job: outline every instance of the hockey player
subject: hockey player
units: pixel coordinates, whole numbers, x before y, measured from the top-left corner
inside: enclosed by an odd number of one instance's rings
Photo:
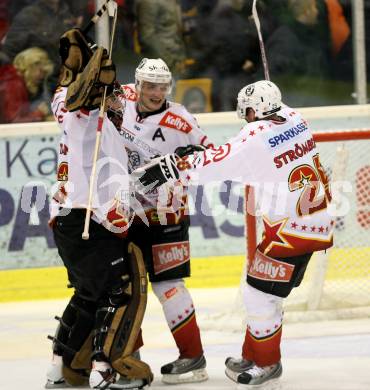
[[[129,230],[129,239],[139,246],[143,253],[153,291],[161,303],[169,327],[179,350],[179,359],[161,367],[162,379],[165,383],[199,382],[207,379],[206,366],[199,330],[196,319],[192,298],[184,283],[184,278],[190,276],[189,218],[186,192],[177,186],[174,191],[170,191],[159,194],[156,190],[145,196],[136,196],[145,210],[144,214],[137,214]],[[145,59],[139,63],[135,73],[135,84],[124,85],[125,114],[122,121],[121,134],[129,158],[129,172],[147,163],[154,157],[175,152],[182,155],[198,150],[203,150],[211,146],[206,135],[199,127],[194,117],[182,105],[166,100],[171,91],[172,75],[163,59]],[[176,210],[169,207],[172,197],[176,197],[179,204]]]
[[[320,163],[319,154],[307,123],[297,111],[282,104],[280,90],[273,82],[262,80],[244,87],[238,94],[237,114],[248,122],[237,136],[215,150],[208,150],[180,159],[173,155],[165,156],[138,170],[135,174],[143,185],[152,187],[180,178],[183,183],[205,183],[222,180],[234,180],[255,186],[260,199],[264,230],[255,253],[248,266],[244,300],[247,311],[247,325],[241,358],[226,358],[226,376],[238,383],[240,388],[267,388],[282,375],[280,347],[283,315],[282,304],[293,288],[299,286],[313,252],[327,249],[332,246],[334,222],[328,212],[331,196],[328,179]]]
[[[148,365],[134,358],[133,354],[140,346],[140,329],[146,302],[146,276],[141,251],[127,240],[128,187],[127,156],[120,140],[120,136],[114,124],[121,120],[124,108],[113,92],[109,97],[109,108],[103,119],[99,157],[96,167],[96,176],[88,241],[82,239],[89,192],[89,181],[92,170],[94,150],[98,123],[101,124],[99,109],[105,85],[112,91],[115,78],[115,69],[103,48],[98,48],[86,61],[84,67],[67,79],[63,76],[61,83],[68,86],[58,88],[52,103],[52,110],[62,133],[60,144],[58,169],[57,173],[58,183],[53,199],[50,222],[59,254],[67,270],[69,281],[75,291],[61,317],[56,317],[59,323],[53,342],[53,361],[47,373],[46,388],[54,388],[84,385],[88,383],[95,389],[116,388],[140,388],[152,381],[152,374]],[[69,63],[78,63],[74,59],[80,57],[81,47],[74,44],[74,53],[67,53]],[[83,35],[77,29],[73,34]],[[118,382],[119,373],[122,378]]]

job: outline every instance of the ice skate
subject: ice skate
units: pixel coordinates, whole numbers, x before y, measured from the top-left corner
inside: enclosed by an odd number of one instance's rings
[[[190,383],[200,382],[204,381],[208,379],[208,375],[205,369],[206,365],[206,361],[203,355],[201,357],[195,358],[190,358],[178,359],[161,367],[162,382],[167,384]]]
[[[47,379],[45,386],[46,389],[63,388],[68,387],[68,384],[65,382],[62,371],[63,367],[62,357],[54,354],[53,357],[51,364],[48,370],[46,375]]]
[[[235,372],[239,372],[240,373],[247,370],[253,366],[253,362],[242,358],[238,358],[228,357],[225,362],[225,364],[226,368]]]
[[[94,389],[98,389],[102,390],[107,389],[113,384],[115,383],[118,375],[112,368],[109,363],[105,362],[97,361],[93,361],[93,367],[90,374],[89,380],[90,388]]]
[[[240,390],[252,389],[269,390],[278,390],[280,387],[280,383],[279,379],[282,374],[282,368],[281,361],[277,363],[269,366],[261,367],[254,365],[247,370],[237,375],[236,380],[237,384],[238,384],[237,388]]]

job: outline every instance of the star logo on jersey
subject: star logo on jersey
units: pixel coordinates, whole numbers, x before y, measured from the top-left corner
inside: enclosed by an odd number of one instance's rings
[[[299,188],[301,188],[307,185],[312,187],[311,182],[312,175],[307,175],[307,176],[301,171],[300,170],[300,175],[301,177],[299,181]]]
[[[289,218],[288,217],[278,221],[271,221],[265,216],[263,216],[264,232],[264,236],[263,240],[267,245],[266,250],[265,248],[264,253],[268,253],[274,246],[281,246],[287,248],[292,248],[292,246],[287,239],[283,232],[283,230]]]

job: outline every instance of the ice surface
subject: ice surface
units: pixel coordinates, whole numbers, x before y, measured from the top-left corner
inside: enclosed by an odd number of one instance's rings
[[[347,320],[300,323],[289,323],[284,325],[282,346],[283,364],[282,390],[370,390],[370,319]],[[45,336],[54,333],[56,322],[52,316],[62,314],[66,301],[38,301],[0,304],[0,389],[8,389],[37,390],[42,389],[45,383],[45,373],[49,362],[51,343]],[[202,334],[210,380],[199,384],[176,385],[174,390],[223,390],[236,388],[235,384],[224,376],[224,361],[227,356],[239,356],[243,334],[241,327],[239,332],[227,330],[228,321],[234,321],[233,317],[217,319],[220,312],[231,306],[236,293],[235,289],[193,289],[192,293]],[[152,390],[169,388],[160,382],[160,366],[177,358],[177,353],[174,342],[168,329],[160,306],[155,297],[150,293],[147,311],[143,326],[143,334],[145,345],[142,351],[142,358],[151,365],[155,378]]]

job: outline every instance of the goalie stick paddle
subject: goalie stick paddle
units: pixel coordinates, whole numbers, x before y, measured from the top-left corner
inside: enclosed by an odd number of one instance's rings
[[[93,163],[90,177],[88,203],[86,208],[86,212],[84,225],[84,229],[82,235],[82,239],[87,240],[89,239],[89,228],[92,209],[93,189],[94,191],[96,176],[96,169],[97,161],[99,153],[104,116],[105,103],[107,92],[107,86],[104,87],[103,97],[100,106],[97,128],[96,133],[97,131],[93,159]],[[110,40],[109,55],[109,59],[113,58],[112,57],[113,44],[116,27],[117,17],[117,4],[114,0],[109,0],[104,4],[107,5],[108,1],[112,1],[111,2],[112,7],[106,8],[110,16],[114,15],[113,16],[113,22]]]
[[[253,18],[256,28],[258,36],[261,55],[264,71],[264,75],[266,80],[270,80],[270,79],[267,60],[264,44],[261,32],[261,27],[259,18],[256,5],[257,1],[258,0],[253,0],[252,9],[252,14]]]

